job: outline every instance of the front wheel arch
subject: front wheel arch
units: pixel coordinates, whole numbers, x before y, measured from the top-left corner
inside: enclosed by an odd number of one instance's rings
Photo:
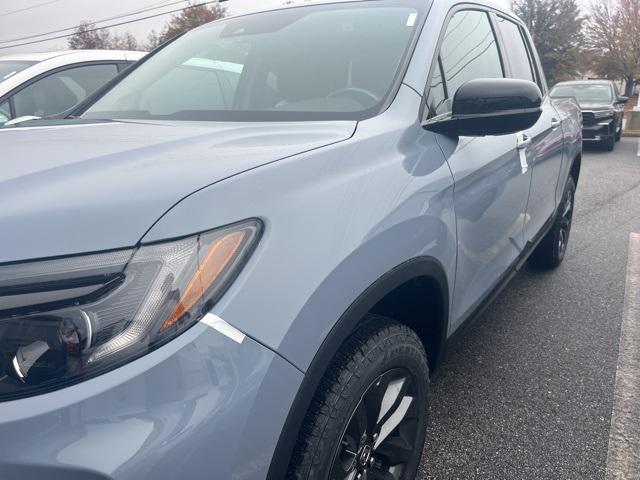
[[[290,459],[302,424],[317,389],[327,369],[340,348],[366,317],[372,311],[386,298],[397,289],[416,279],[429,279],[433,286],[437,286],[441,297],[436,299],[441,305],[439,322],[440,337],[437,342],[438,349],[437,358],[430,359],[431,367],[436,367],[444,352],[448,329],[449,297],[447,278],[442,264],[434,257],[418,257],[401,264],[378,279],[357,298],[335,324],[323,342],[306,373],[286,420],[275,449],[267,478],[269,480],[280,480],[286,477]],[[426,339],[422,338],[424,344]]]

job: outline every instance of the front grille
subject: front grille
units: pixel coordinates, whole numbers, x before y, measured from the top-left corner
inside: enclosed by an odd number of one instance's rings
[[[596,125],[597,123],[594,112],[583,112],[583,125],[588,127]]]

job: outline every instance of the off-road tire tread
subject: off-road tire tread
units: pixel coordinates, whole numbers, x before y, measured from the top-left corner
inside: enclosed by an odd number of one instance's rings
[[[403,352],[411,355],[424,364],[428,398],[428,373],[427,358],[423,345],[416,333],[406,326],[381,316],[369,315],[364,321],[362,326],[349,337],[342,346],[322,379],[307,413],[296,444],[288,470],[287,480],[319,480],[323,466],[321,452],[333,451],[338,433],[344,424],[344,416],[348,415],[341,406],[345,406],[352,400],[354,383],[357,379],[366,374],[368,369],[379,355],[388,355],[390,349],[401,347]]]

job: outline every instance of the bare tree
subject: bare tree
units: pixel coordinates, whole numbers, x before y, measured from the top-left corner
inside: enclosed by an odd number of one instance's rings
[[[148,34],[146,43],[142,46],[145,51],[151,51],[161,45],[161,35],[153,28],[149,34]]]
[[[72,49],[110,49],[111,36],[108,30],[97,29],[95,24],[86,20],[81,22],[74,32],[74,33],[68,40],[68,46]]]
[[[110,44],[110,49],[123,50],[138,50],[139,46],[136,38],[129,32],[122,34],[117,34],[112,36]]]
[[[582,46],[584,41],[583,30],[583,24],[585,20],[581,13],[577,0],[512,0],[512,7],[514,11],[526,24],[532,36],[548,81],[551,84],[567,79],[575,78],[581,63]]]
[[[625,95],[631,96],[635,79],[640,75],[640,0],[600,0],[592,3],[588,32],[588,42],[593,71],[601,76],[613,79],[622,79],[626,81]]]
[[[68,46],[72,49],[99,49],[136,50],[139,48],[138,43],[134,36],[128,32],[121,34],[112,34],[109,30],[100,28],[90,21],[83,21],[76,29],[73,34],[68,40]]]
[[[197,3],[192,0],[179,14],[175,15],[169,20],[160,36],[159,43],[163,43],[173,38],[178,35],[204,24],[224,17],[226,13],[225,7],[216,2],[215,4],[204,5],[203,2]]]

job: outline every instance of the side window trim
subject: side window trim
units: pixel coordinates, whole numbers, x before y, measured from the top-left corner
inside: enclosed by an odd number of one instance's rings
[[[511,67],[504,52],[505,52],[503,47],[504,43],[496,21],[496,14],[492,11],[486,11],[496,43],[497,48],[501,64],[504,79],[508,77],[511,73]]]
[[[440,55],[443,43],[450,23],[453,17],[460,12],[469,11],[477,11],[487,15],[494,37],[500,60],[503,76],[507,77],[507,65],[501,47],[501,38],[492,17],[495,13],[492,9],[484,8],[480,6],[472,4],[459,4],[450,9],[441,28],[436,46],[434,58],[432,60],[423,94],[423,98],[419,114],[421,125],[429,120],[429,108],[427,104],[429,97],[432,81],[436,68],[440,68],[443,84],[445,88],[446,99],[450,99],[446,80],[443,69]]]
[[[450,98],[447,82],[445,75],[444,69],[440,52],[438,52],[437,61],[438,68],[439,68],[442,81],[445,98],[448,99]]]
[[[11,95],[8,99],[11,117],[12,119],[15,118],[16,118],[16,111],[14,101],[14,95]]]
[[[548,92],[546,81],[542,74],[543,71],[536,54],[536,51],[533,47],[532,40],[529,34],[525,28],[521,25],[519,25],[521,34],[526,47],[534,74],[538,85],[543,95],[546,95]]]
[[[444,97],[441,103],[448,101],[450,97],[449,96],[448,88],[446,80],[444,73],[444,68],[442,62],[439,52],[437,58],[436,67],[437,71],[439,71]],[[425,97],[425,102],[429,102],[432,96],[433,81],[436,71],[435,69],[431,78],[427,90],[428,92]],[[428,119],[431,119],[438,115],[432,115],[430,106],[425,104],[425,108]]]
[[[1,102],[0,103],[0,107],[6,104],[6,105],[8,108],[9,120],[15,118],[13,111],[11,97]]]
[[[540,81],[540,77],[536,63],[533,57],[533,52],[527,35],[526,35],[522,25],[507,16],[500,14],[496,14],[492,12],[491,15],[495,30],[499,39],[500,47],[501,52],[506,50],[506,42],[497,23],[501,17],[504,21],[510,22],[517,27],[521,40],[525,47],[527,54],[528,64],[535,82],[542,90],[542,86]],[[508,55],[503,55],[506,59],[504,64],[508,65],[508,74],[509,76],[513,75],[513,68],[510,62]]]

